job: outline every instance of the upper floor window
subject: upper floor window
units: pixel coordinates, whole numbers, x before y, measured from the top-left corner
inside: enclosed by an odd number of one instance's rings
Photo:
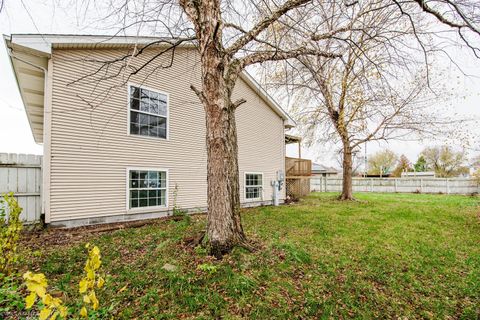
[[[130,115],[129,132],[130,134],[155,137],[167,139],[167,133],[168,96],[165,94],[135,86],[129,86],[130,103],[129,108]]]
[[[262,198],[263,180],[263,174],[259,173],[245,173],[245,198],[248,199],[258,199]]]

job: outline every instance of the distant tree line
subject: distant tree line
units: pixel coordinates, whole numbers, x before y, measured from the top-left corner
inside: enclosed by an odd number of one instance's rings
[[[456,151],[452,148],[448,146],[434,146],[430,147],[426,147],[419,155],[415,163],[413,165],[408,158],[403,154],[399,156],[394,152],[390,150],[383,150],[376,153],[369,157],[367,165],[367,174],[372,175],[400,177],[403,172],[422,172],[431,171],[435,172],[436,177],[447,178],[469,173],[468,160],[465,151]],[[480,157],[477,161],[480,163]]]

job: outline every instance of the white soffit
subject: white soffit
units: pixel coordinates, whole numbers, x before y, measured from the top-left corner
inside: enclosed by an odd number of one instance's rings
[[[10,37],[5,36],[5,40],[11,63],[24,106],[34,139],[38,143],[43,143],[44,102],[45,74],[44,70],[48,69],[48,59],[49,55],[41,44],[37,43],[24,45],[13,41]]]

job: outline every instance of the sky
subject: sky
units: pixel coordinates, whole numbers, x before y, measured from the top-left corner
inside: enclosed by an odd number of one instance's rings
[[[0,33],[8,35],[14,33],[68,33],[75,34],[106,33],[83,26],[86,24],[78,21],[75,12],[77,8],[52,6],[57,1],[47,0],[6,1],[6,10],[0,14]],[[28,122],[4,43],[1,40],[0,49],[0,152],[42,154],[42,145],[35,144]],[[480,146],[480,140],[476,139],[480,134],[480,60],[475,59],[471,54],[463,51],[455,54],[456,61],[459,65],[470,76],[465,76],[454,66],[446,62],[441,66],[449,71],[445,80],[448,88],[458,93],[458,97],[448,102],[439,102],[437,106],[446,109],[445,114],[452,117],[457,113],[460,117],[473,119],[464,128],[473,138],[470,145],[478,150]],[[385,148],[389,148],[398,154],[404,154],[413,162],[417,159],[418,155],[426,145],[437,145],[448,143],[454,146],[464,145],[463,141],[448,141],[441,137],[433,141],[392,141],[380,143],[372,142],[367,145],[368,155]],[[324,164],[339,167],[335,154],[336,149],[318,146],[313,148],[302,147],[302,157]],[[290,144],[287,148],[287,156],[298,156],[298,147]],[[470,151],[469,156],[475,155],[475,151]],[[432,112],[436,112],[436,107],[432,107]]]

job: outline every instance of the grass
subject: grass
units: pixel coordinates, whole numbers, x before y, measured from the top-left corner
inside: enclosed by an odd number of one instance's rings
[[[64,297],[70,304],[78,302],[77,284],[82,272],[85,256],[84,244],[88,241],[99,246],[102,254],[103,270],[109,275],[105,289],[98,294],[102,305],[101,315],[108,313],[122,319],[167,319],[190,318],[203,319],[220,318],[229,319],[250,318],[254,319],[359,318],[447,318],[480,319],[480,240],[479,199],[475,197],[413,194],[357,194],[359,202],[345,203],[337,201],[335,194],[314,194],[295,205],[246,209],[242,215],[247,236],[262,244],[262,249],[252,254],[238,248],[221,261],[212,260],[201,248],[191,249],[182,240],[205,226],[205,217],[195,217],[189,221],[172,221],[97,235],[87,235],[79,241],[66,245],[47,245],[40,249],[24,248],[23,252],[28,268],[45,273],[54,289],[64,291]],[[177,271],[167,271],[161,268],[167,263],[177,266]]]

